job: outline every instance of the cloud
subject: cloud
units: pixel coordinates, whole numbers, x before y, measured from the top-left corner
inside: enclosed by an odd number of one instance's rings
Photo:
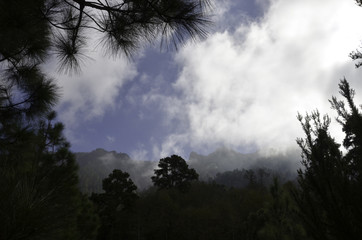
[[[328,0],[273,0],[264,16],[256,22],[241,21],[234,31],[219,31],[214,33],[205,41],[196,45],[188,45],[176,55],[175,60],[182,69],[174,86],[179,96],[173,96],[152,92],[149,98],[160,102],[170,123],[177,119],[180,126],[167,136],[159,149],[160,153],[182,152],[185,146],[190,146],[195,150],[199,149],[203,152],[209,152],[221,145],[232,147],[246,151],[265,148],[286,149],[295,145],[295,139],[304,135],[296,118],[297,111],[303,113],[317,109],[323,113],[330,112],[329,97],[337,94],[339,78],[346,76],[356,90],[362,94],[362,86],[357,80],[358,71],[348,57],[349,52],[359,45],[362,35],[357,23],[362,21],[361,8],[357,7],[353,1]],[[337,136],[341,138],[341,133],[336,131]]]
[[[74,145],[89,145],[89,141],[85,139],[77,131],[78,127],[96,120],[101,120],[106,113],[110,111],[115,111],[123,106],[119,96],[122,89],[126,83],[132,81],[138,74],[136,64],[128,60],[124,57],[114,57],[106,56],[101,50],[95,47],[91,50],[91,46],[86,53],[87,57],[81,66],[80,72],[71,74],[59,73],[58,69],[58,63],[55,58],[51,59],[44,67],[48,75],[56,79],[57,84],[60,88],[59,92],[61,96],[60,101],[55,109],[58,113],[58,119],[66,125],[65,134],[70,142]],[[107,143],[114,143],[116,139],[107,136]],[[95,42],[94,39],[90,42]]]
[[[106,139],[107,139],[109,143],[114,143],[116,139],[115,137],[109,136],[107,134]]]
[[[140,160],[144,160],[147,159],[148,152],[143,147],[142,149],[134,150],[132,151],[130,155],[131,155],[132,159]]]
[[[58,84],[61,88],[61,100],[57,109],[60,113],[60,120],[66,122],[68,128],[74,127],[88,120],[103,116],[107,110],[117,109],[122,103],[118,101],[119,92],[126,82],[131,81],[138,74],[136,64],[124,58],[113,58],[108,56],[102,55],[101,51],[93,50],[86,55],[89,57],[85,62],[81,69],[81,73],[68,75],[64,74],[55,75],[58,80]],[[55,68],[56,64],[49,65],[48,72],[55,73]]]

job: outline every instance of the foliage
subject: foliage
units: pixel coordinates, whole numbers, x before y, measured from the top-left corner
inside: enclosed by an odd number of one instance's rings
[[[21,138],[0,147],[0,180],[2,184],[0,196],[0,239],[78,239],[77,219],[80,213],[81,203],[81,195],[78,189],[77,167],[73,154],[69,152],[69,145],[62,136],[63,125],[59,123],[52,123],[55,117],[55,113],[49,113],[46,119],[38,121],[37,125],[25,128]]]
[[[262,239],[277,240],[288,240],[307,239],[306,232],[297,215],[299,210],[297,207],[290,194],[291,189],[294,189],[294,185],[290,182],[286,183],[285,185],[281,185],[278,178],[274,178],[273,184],[270,188],[270,193],[272,198],[270,202],[268,202],[262,211],[260,211],[263,216],[265,222],[258,232],[258,236]]]
[[[89,44],[88,39],[93,39],[95,33],[102,38],[101,42],[109,53],[116,55],[123,53],[130,56],[142,45],[146,42],[154,42],[161,37],[166,44],[172,43],[176,46],[190,38],[204,37],[207,33],[206,29],[210,22],[209,17],[206,13],[207,0],[151,0],[114,1],[56,0],[42,0],[28,1],[18,0],[10,1],[0,0],[0,125],[0,136],[14,119],[26,117],[36,117],[48,112],[54,105],[58,99],[57,88],[53,81],[42,72],[41,66],[49,56],[56,55],[60,62],[60,70],[77,70],[85,57],[85,50]],[[87,34],[92,34],[92,38],[89,38]]]
[[[180,191],[176,188],[163,189],[159,192],[155,186],[145,191],[140,193],[140,197],[130,207],[124,208],[116,206],[113,201],[102,201],[101,194],[92,194],[91,199],[96,202],[97,210],[101,220],[101,225],[97,239],[172,239],[176,240],[183,239],[213,239],[217,240],[226,239],[253,239],[247,238],[251,223],[249,220],[253,213],[259,211],[266,203],[270,199],[269,192],[262,188],[254,186],[239,189],[229,188],[214,183],[196,182],[192,182],[187,192]],[[256,233],[264,222],[262,221],[255,229]]]
[[[44,75],[39,66],[46,58],[50,44],[50,35],[48,23],[40,10],[44,3],[44,0],[38,0],[29,2],[20,0],[8,1],[1,0],[0,3],[0,109],[0,134],[6,129],[11,127],[11,123],[19,118],[28,117],[32,118],[48,112],[55,103],[58,97],[56,93],[57,88],[50,78]]]
[[[355,64],[356,68],[358,68],[362,66],[362,60],[361,62],[362,57],[362,53],[359,49],[355,49],[357,50],[353,51],[348,55],[352,58],[350,59],[356,60],[360,60]],[[362,6],[362,0],[355,0],[355,1],[358,6]]]
[[[77,219],[78,232],[79,240],[87,240],[96,239],[96,238],[100,224],[99,216],[97,215],[96,210],[94,205],[89,199],[87,195],[82,194],[81,199],[81,201],[79,213]]]
[[[97,239],[117,239],[121,237],[128,238],[125,230],[123,229],[130,227],[128,219],[130,214],[132,214],[132,208],[138,196],[135,192],[137,188],[129,177],[129,174],[120,170],[116,169],[104,179],[102,185],[105,192],[99,194],[93,193],[90,199],[96,204],[98,213],[101,221],[101,225],[98,234]]]
[[[294,192],[295,199],[300,209],[303,209],[300,214],[307,229],[315,239],[355,239],[361,236],[362,216],[362,209],[360,203],[362,199],[361,184],[361,159],[362,133],[361,129],[362,123],[362,118],[361,114],[353,102],[354,91],[350,88],[348,83],[344,78],[339,85],[341,95],[346,99],[348,108],[347,110],[344,102],[340,101],[333,97],[331,101],[332,107],[337,111],[338,115],[337,119],[346,135],[343,144],[347,152],[344,155],[340,150],[340,145],[329,135],[328,130],[330,122],[330,117],[324,116],[322,121],[319,114],[315,112],[303,118],[299,116],[304,131],[306,135],[306,139],[299,139],[298,142],[302,150],[303,163],[304,169],[299,169],[299,181],[300,189]]]
[[[137,194],[135,192],[137,189],[130,177],[128,173],[117,169],[114,169],[112,173],[106,178],[102,182],[102,186],[104,193],[97,194],[93,194],[92,198],[97,202],[101,203],[106,203],[107,207],[111,207],[113,211],[114,210],[121,210],[132,205],[137,198]]]
[[[246,239],[246,233],[247,228],[245,224],[248,217],[251,213],[263,207],[267,198],[268,192],[257,189],[233,189],[212,183],[198,182],[193,182],[190,187],[187,193],[181,192],[174,188],[157,191],[151,189],[143,194],[140,199],[137,206],[139,214],[138,219],[138,233],[141,239],[208,239],[212,240],[233,239]]]
[[[100,34],[105,48],[115,55],[122,52],[129,56],[146,41],[150,42],[155,41],[160,35],[166,44],[172,43],[175,47],[180,43],[184,42],[187,37],[195,38],[206,36],[206,26],[210,23],[209,18],[205,13],[205,8],[210,2],[203,0],[194,0],[190,1],[182,0],[158,0],[154,1],[142,0],[136,0],[126,1],[122,0],[112,1],[100,1],[96,2],[81,0],[66,1],[60,0],[54,0],[48,6],[44,12],[51,25],[57,30],[55,42],[56,52],[63,64],[73,67],[79,65],[78,58],[82,56],[82,49],[84,49],[86,41],[86,31],[93,31]]]
[[[172,157],[167,157],[160,160],[158,165],[159,169],[154,169],[155,175],[151,178],[155,186],[157,186],[161,189],[165,189],[176,188],[180,190],[187,190],[190,186],[190,182],[198,179],[198,175],[196,171],[188,166],[185,160],[179,156],[175,155],[170,156]]]
[[[215,182],[229,187],[242,188],[253,185],[257,185],[261,187],[269,186],[272,181],[272,174],[273,174],[271,170],[266,168],[256,168],[254,169],[241,169],[243,170],[235,169],[232,171],[228,171],[221,173],[217,173],[214,179]]]
[[[61,68],[76,69],[85,58],[85,50],[89,44],[89,36],[97,36],[101,39],[100,43],[104,45],[105,50],[114,55],[124,53],[130,57],[138,48],[147,42],[153,42],[161,37],[161,43],[167,46],[177,46],[183,43],[189,38],[195,39],[199,37],[204,38],[207,34],[207,28],[210,24],[210,17],[206,12],[211,3],[207,0],[130,0],[105,1],[67,0],[38,0],[30,2],[15,0],[11,2],[0,0],[0,37],[1,41],[0,48],[0,62],[6,61],[12,64],[25,60],[41,60],[48,54],[54,54],[59,58]]]

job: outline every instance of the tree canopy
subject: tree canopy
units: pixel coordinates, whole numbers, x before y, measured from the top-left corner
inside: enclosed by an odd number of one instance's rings
[[[362,209],[360,203],[362,201],[361,162],[362,133],[361,129],[362,123],[362,115],[354,103],[353,99],[354,91],[350,87],[348,82],[344,78],[339,85],[341,95],[345,98],[347,105],[335,97],[331,99],[332,108],[336,110],[338,114],[337,121],[342,125],[342,129],[345,134],[343,145],[347,151],[345,154],[341,152],[340,145],[330,136],[329,131],[330,118],[326,115],[322,119],[317,111],[304,117],[299,116],[304,131],[306,135],[305,139],[299,139],[298,143],[302,149],[303,163],[304,168],[299,170],[299,181],[300,189],[294,192],[294,196],[299,208],[303,210],[300,214],[307,229],[315,239],[354,239],[361,236],[362,216]]]
[[[179,156],[175,155],[170,156],[172,157],[167,157],[160,160],[158,165],[159,169],[154,170],[155,174],[152,178],[154,185],[162,189],[177,188],[181,190],[185,190],[190,187],[190,182],[198,179],[198,175],[196,171],[188,166],[185,160]]]
[[[30,56],[38,58],[50,53],[49,50],[58,57],[61,67],[68,67],[72,68],[79,67],[79,63],[84,60],[85,52],[90,43],[90,39],[99,38],[98,42],[102,44],[107,52],[114,55],[122,53],[130,56],[141,46],[148,42],[153,42],[161,38],[161,44],[168,46],[172,45],[176,47],[189,39],[204,38],[207,34],[207,28],[210,23],[210,15],[206,13],[211,1],[207,0],[125,0],[110,1],[108,0],[98,1],[74,0],[38,0],[30,2],[15,0],[10,2],[1,0],[0,5],[0,30],[1,41],[0,50],[0,61],[9,61],[13,63]]]
[[[90,198],[95,203],[97,211],[101,221],[101,225],[96,239],[129,239],[126,233],[130,231],[126,228],[129,228],[131,223],[128,219],[130,218],[129,214],[133,214],[132,209],[138,196],[136,193],[137,188],[131,179],[129,174],[115,168],[108,177],[103,180],[102,184],[104,192],[99,194],[93,193]]]
[[[7,145],[0,148],[0,180],[1,184],[0,193],[0,239],[78,239],[81,230],[88,227],[96,230],[97,221],[82,222],[79,226],[78,221],[83,215],[81,202],[87,204],[87,200],[81,201],[82,197],[78,187],[77,167],[74,156],[69,150],[69,146],[62,134],[63,125],[59,123],[54,123],[55,113],[49,113],[46,119],[37,122],[36,126],[24,129],[20,139],[15,139]],[[94,216],[94,212],[87,212],[88,218]]]
[[[137,187],[130,178],[130,175],[126,172],[116,169],[115,168],[107,178],[103,179],[102,183],[102,187],[105,193],[95,194],[92,195],[92,199],[100,205],[104,204],[109,207],[113,208],[112,211],[124,209],[122,208],[132,205],[137,197],[136,191]]]

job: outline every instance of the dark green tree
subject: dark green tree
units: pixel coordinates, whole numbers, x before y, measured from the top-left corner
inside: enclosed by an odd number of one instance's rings
[[[115,169],[108,177],[104,179],[102,184],[104,192],[99,194],[93,193],[90,199],[96,204],[98,213],[100,217],[101,223],[97,239],[129,239],[130,237],[128,234],[133,223],[130,220],[135,202],[139,196],[136,193],[137,187],[135,186],[128,173],[117,169]]]
[[[257,183],[257,178],[254,170],[252,169],[248,169],[250,170],[246,170],[244,174],[244,178],[248,181],[248,185],[251,187],[255,187]]]
[[[1,148],[0,155],[0,181],[2,186],[0,190],[0,239],[78,239],[79,235],[77,220],[80,215],[81,203],[81,194],[78,189],[77,167],[74,156],[69,150],[69,145],[62,135],[63,126],[59,123],[53,123],[56,114],[52,113],[31,128],[24,128],[21,139],[15,139],[7,148]]]
[[[185,160],[179,156],[175,155],[170,156],[172,157],[167,157],[160,160],[158,165],[159,169],[154,169],[155,176],[152,176],[151,178],[155,186],[159,187],[161,189],[165,189],[176,188],[180,190],[186,190],[190,187],[191,181],[198,180],[198,175],[196,171],[188,166]]]
[[[116,169],[114,169],[112,173],[106,178],[102,182],[102,187],[105,193],[96,194],[92,194],[94,199],[98,199],[105,203],[105,207],[109,207],[115,210],[121,210],[128,207],[132,205],[137,198],[138,198],[136,193],[137,187],[130,178],[130,175],[126,172]]]
[[[291,182],[286,183],[285,185],[281,185],[278,178],[275,177],[273,183],[270,188],[271,200],[266,205],[261,212],[263,216],[265,222],[261,228],[258,232],[259,239],[268,240],[288,240],[307,239],[306,233],[304,228],[299,220],[297,213],[298,209],[290,194],[290,190],[294,188]]]
[[[92,201],[90,201],[88,196],[86,194],[82,194],[81,199],[80,207],[78,216],[77,217],[77,225],[79,240],[89,240],[96,239],[98,233],[98,229],[100,226],[100,220],[98,214],[97,215],[95,206]]]
[[[56,93],[57,88],[53,82],[47,77],[43,73],[40,68],[40,64],[44,62],[51,46],[49,23],[43,16],[41,9],[44,4],[44,0],[37,0],[29,2],[20,0],[8,1],[1,0],[0,3],[0,135],[3,140],[4,131],[12,127],[13,122],[25,117],[33,118],[49,111],[56,102],[58,97]]]
[[[300,215],[304,221],[306,228],[315,239],[356,239],[360,237],[362,233],[362,208],[360,203],[362,200],[361,173],[362,117],[360,112],[353,102],[354,91],[350,87],[347,81],[344,78],[339,85],[341,95],[346,99],[347,105],[333,96],[331,101],[332,107],[337,111],[338,115],[337,121],[340,123],[345,134],[343,145],[347,151],[344,155],[340,150],[340,147],[330,135],[328,130],[330,122],[329,116],[324,116],[322,121],[318,111],[304,117],[298,117],[302,124],[303,129],[306,135],[306,139],[298,139],[298,143],[302,150],[302,159],[303,169],[298,170],[299,178],[299,189],[293,193],[295,199],[300,209]]]
[[[173,239],[177,240],[198,239],[218,240],[229,239],[246,239],[242,234],[242,222],[250,212],[254,210],[251,205],[256,205],[260,208],[263,204],[258,204],[257,197],[248,194],[249,192],[243,192],[239,189],[226,188],[220,185],[198,181],[192,184],[187,193],[174,189],[164,189],[161,191],[151,189],[142,195],[138,204],[138,208],[140,213],[139,234],[140,238],[134,239]],[[249,199],[251,204],[248,204]]]

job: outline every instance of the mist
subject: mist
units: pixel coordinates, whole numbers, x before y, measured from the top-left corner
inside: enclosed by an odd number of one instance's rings
[[[285,152],[275,152],[271,151],[267,152],[243,153],[238,152],[230,148],[221,147],[207,155],[199,154],[195,152],[191,152],[188,159],[185,159],[190,167],[195,169],[199,175],[199,179],[203,181],[212,181],[218,173],[223,173],[229,171],[247,169],[267,169],[274,176],[278,176],[285,181],[294,179],[296,176],[296,172],[300,165],[300,151],[297,149],[291,149]],[[145,190],[152,185],[151,178],[154,173],[154,169],[157,168],[158,161],[150,161],[137,159],[133,159],[127,154],[114,151],[107,151],[103,149],[97,149],[91,152],[76,153],[77,162],[79,163],[80,186],[85,193],[102,192],[102,179],[106,178],[115,168],[129,173],[131,178],[140,191]]]

